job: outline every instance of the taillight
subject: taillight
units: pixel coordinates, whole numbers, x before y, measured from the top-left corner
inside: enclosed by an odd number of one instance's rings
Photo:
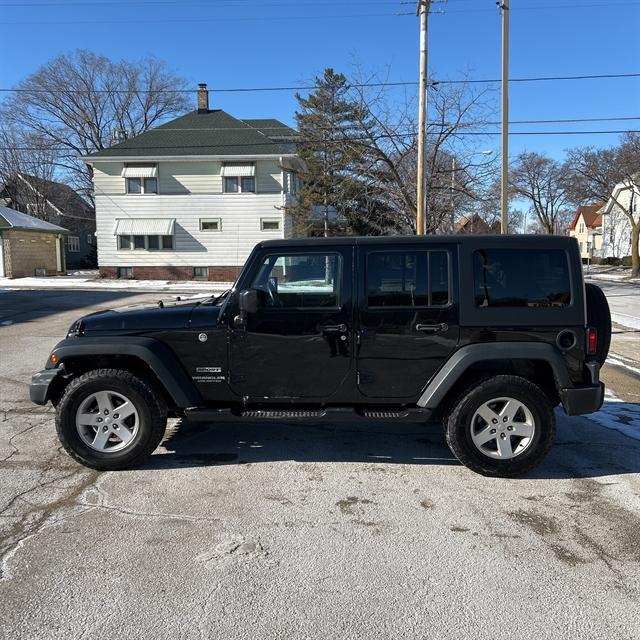
[[[596,328],[590,327],[587,330],[587,351],[588,355],[595,355],[597,350],[598,337],[598,333]]]

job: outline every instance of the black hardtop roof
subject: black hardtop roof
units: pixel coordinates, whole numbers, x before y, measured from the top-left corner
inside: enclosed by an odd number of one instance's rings
[[[320,247],[324,245],[380,245],[413,244],[417,245],[448,244],[452,243],[477,247],[484,245],[495,247],[503,247],[516,246],[520,250],[530,244],[532,248],[539,249],[543,247],[564,248],[576,242],[575,238],[555,235],[463,235],[395,236],[359,236],[323,237],[271,240],[261,242],[258,246],[266,248]]]

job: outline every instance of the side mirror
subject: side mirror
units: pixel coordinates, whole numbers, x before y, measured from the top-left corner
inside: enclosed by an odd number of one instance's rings
[[[258,291],[254,289],[248,289],[242,291],[239,295],[239,307],[241,314],[255,314],[258,310],[259,304],[258,295]]]

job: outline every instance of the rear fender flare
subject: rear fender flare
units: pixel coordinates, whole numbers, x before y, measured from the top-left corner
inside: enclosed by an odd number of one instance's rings
[[[557,389],[573,387],[567,367],[557,349],[548,343],[500,342],[465,345],[454,353],[426,386],[417,402],[418,406],[430,409],[436,409],[444,399],[448,393],[469,367],[475,364],[485,361],[523,359],[547,361],[554,371],[555,385]]]

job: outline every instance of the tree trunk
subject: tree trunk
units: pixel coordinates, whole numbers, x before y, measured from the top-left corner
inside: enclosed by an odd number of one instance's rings
[[[631,233],[631,248],[632,266],[631,277],[637,277],[640,275],[640,257],[639,253],[640,231],[640,223],[632,224]]]

